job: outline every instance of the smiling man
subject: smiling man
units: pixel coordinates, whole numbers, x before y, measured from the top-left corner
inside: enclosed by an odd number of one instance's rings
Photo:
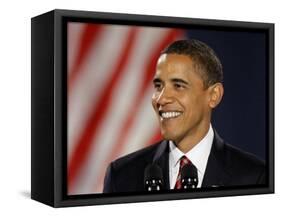
[[[223,94],[222,77],[221,65],[215,57],[211,60],[217,64],[217,69],[211,69],[214,70],[218,70],[216,76],[213,81],[203,80],[199,70],[206,70],[204,69],[199,69],[200,65],[196,66],[192,58],[186,55],[170,53],[163,53],[160,58],[157,65],[156,75],[153,81],[155,88],[155,92],[152,98],[152,103],[155,110],[159,117],[161,133],[165,139],[174,141],[178,148],[183,152],[187,152],[193,148],[207,133],[209,129],[211,116],[211,110],[217,106],[221,99]]]
[[[152,105],[158,117],[163,141],[121,158],[111,163],[108,167],[104,183],[104,193],[117,192],[131,192],[144,191],[145,171],[148,165],[157,165],[163,175],[164,189],[182,189],[181,178],[182,170],[185,165],[192,165],[198,178],[197,187],[213,187],[254,185],[265,184],[265,168],[264,163],[254,156],[225,143],[211,126],[211,115],[222,99],[224,91],[222,66],[214,51],[204,43],[196,40],[180,40],[169,45],[161,54],[157,63],[153,84],[155,89],[152,99]]]

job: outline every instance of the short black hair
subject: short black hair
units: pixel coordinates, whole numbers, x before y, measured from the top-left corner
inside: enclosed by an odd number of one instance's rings
[[[185,40],[179,40],[172,43],[161,52],[161,54],[177,54],[189,56],[194,62],[194,66],[199,72],[203,80],[204,85],[206,88],[216,83],[223,83],[223,72],[222,65],[219,59],[213,49],[212,49],[206,44],[198,40],[192,39],[187,39]]]

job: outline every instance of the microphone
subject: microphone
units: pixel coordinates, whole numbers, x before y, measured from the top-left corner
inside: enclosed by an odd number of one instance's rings
[[[196,167],[192,164],[188,164],[184,166],[181,171],[181,175],[182,189],[196,188],[198,184],[198,176]]]
[[[144,175],[144,182],[145,190],[151,192],[155,191],[159,191],[163,189],[163,178],[162,169],[156,164],[150,164],[145,168]]]

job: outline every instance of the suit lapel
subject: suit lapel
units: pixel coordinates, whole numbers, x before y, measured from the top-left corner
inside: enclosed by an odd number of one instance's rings
[[[162,141],[157,150],[155,154],[153,159],[153,163],[155,163],[162,169],[164,182],[164,189],[168,190],[169,188],[170,190],[169,177],[169,151],[168,142],[169,141],[165,140],[163,141]]]
[[[224,142],[216,132],[214,130],[214,138],[211,151],[208,160],[207,166],[205,172],[204,179],[203,177],[202,187],[219,187],[227,185],[230,181],[231,180],[231,176],[227,173],[224,167],[225,163],[225,158],[223,150],[224,148]]]

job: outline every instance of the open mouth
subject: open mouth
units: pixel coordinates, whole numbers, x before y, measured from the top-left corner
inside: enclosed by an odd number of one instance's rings
[[[159,116],[164,119],[170,119],[179,117],[182,113],[183,112],[175,111],[159,111]]]

